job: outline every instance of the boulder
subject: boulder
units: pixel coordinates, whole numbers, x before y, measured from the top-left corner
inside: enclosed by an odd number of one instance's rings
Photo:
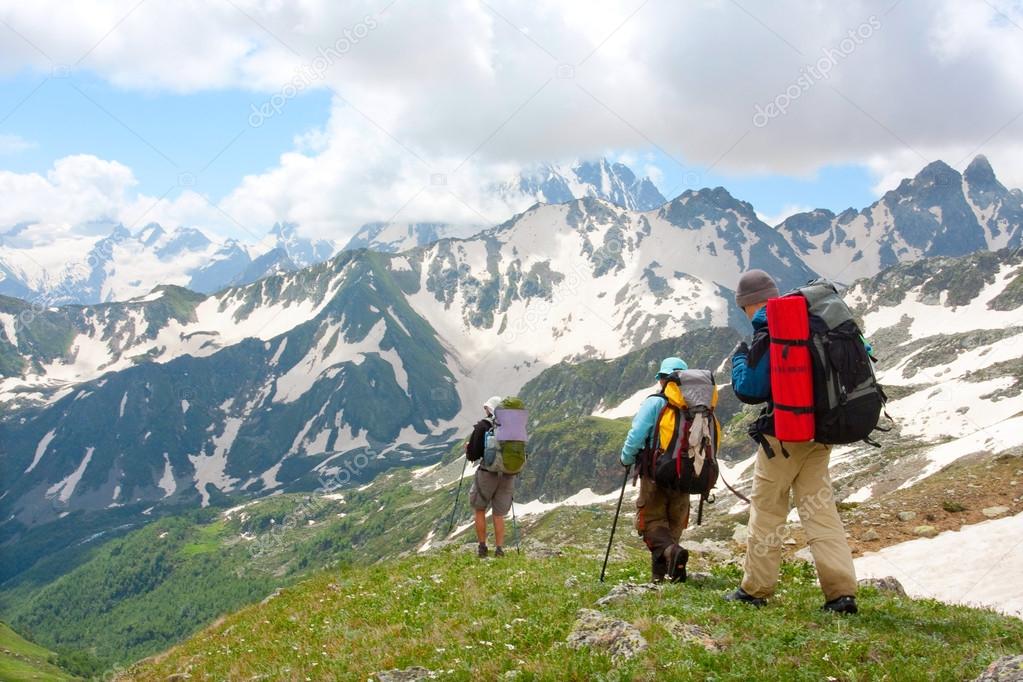
[[[900,521],[906,522],[910,521],[916,518],[917,514],[913,511],[903,511],[898,513],[898,517]]]
[[[1023,682],[1023,655],[1016,655],[1014,656],[1004,656],[996,660],[989,665],[981,675],[975,678],[973,682]]]
[[[929,538],[932,538],[938,535],[938,530],[934,526],[928,525],[922,525],[914,528],[913,533],[918,536]]]
[[[982,509],[982,513],[985,517],[990,518],[995,518],[999,516],[1006,514],[1009,510],[1009,508],[1005,506],[993,506],[986,508]]]
[[[876,530],[871,528],[864,532],[861,538],[864,541],[875,541],[880,540],[880,536]]]
[[[606,650],[614,660],[630,659],[646,649],[648,644],[636,627],[625,621],[609,617],[598,611],[590,609],[580,609],[577,615],[577,620],[566,640],[569,647],[577,649],[587,647]]]
[[[659,615],[656,620],[667,632],[677,639],[683,642],[692,642],[704,647],[707,651],[714,652],[720,651],[725,647],[722,643],[712,637],[708,631],[701,626],[689,623],[684,623],[672,616],[666,615]]]
[[[618,584],[606,595],[597,600],[596,605],[601,606],[628,598],[634,596],[658,591],[663,586],[661,584],[646,583],[642,584],[622,582]]]
[[[908,596],[902,584],[893,576],[888,576],[880,578],[866,578],[858,580],[858,585],[872,587],[880,591],[887,591],[892,592],[902,597]]]

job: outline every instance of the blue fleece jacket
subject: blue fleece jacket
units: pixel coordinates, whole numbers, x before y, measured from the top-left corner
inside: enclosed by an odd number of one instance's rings
[[[771,391],[769,360],[769,356],[766,352],[755,365],[750,366],[747,352],[738,351],[732,358],[732,385],[734,391],[752,402],[764,402],[770,399]],[[754,330],[754,335],[768,327],[766,306],[759,310],[751,320]]]
[[[623,465],[629,466],[635,463],[637,454],[649,440],[657,418],[667,401],[662,397],[656,396],[651,396],[645,399],[635,416],[620,455],[620,459]]]

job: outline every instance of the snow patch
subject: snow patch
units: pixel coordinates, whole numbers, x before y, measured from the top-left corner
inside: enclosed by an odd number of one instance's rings
[[[70,499],[90,462],[96,447],[87,447],[85,455],[75,470],[63,480],[53,485],[47,490],[46,495],[49,498],[57,497],[61,503],[66,503]]]
[[[26,474],[31,472],[36,466],[44,455],[46,450],[55,437],[56,433],[56,429],[54,428],[42,437],[42,438],[37,445],[32,462],[24,472]]]
[[[157,485],[164,491],[164,499],[170,496],[175,492],[177,487],[169,457],[169,453],[165,452],[163,455],[165,464],[163,473]]]
[[[959,531],[946,531],[933,538],[920,538],[868,553],[854,561],[858,577],[876,577],[893,576],[901,582],[910,596],[932,598],[951,603],[992,608],[1005,614],[1023,618],[1023,583],[1018,579],[1023,573],[1023,555],[1018,546],[1023,533],[1023,514],[962,527]],[[941,561],[941,570],[935,570],[935,557],[955,557],[955,560]]]

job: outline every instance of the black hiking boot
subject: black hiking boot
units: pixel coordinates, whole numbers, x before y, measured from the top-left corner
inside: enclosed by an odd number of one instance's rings
[[[832,612],[840,614],[858,614],[858,608],[854,596],[842,596],[825,603],[821,608],[822,611],[828,612]]]
[[[651,556],[651,570],[652,572],[651,583],[660,583],[664,581],[667,573],[668,564],[666,559],[662,554],[656,558],[652,553]]]
[[[686,566],[688,561],[689,555],[688,550],[677,544],[674,544],[664,551],[666,563],[668,568],[668,578],[673,582],[686,582],[687,578]]]
[[[485,543],[481,543],[478,545],[477,556],[480,558],[486,558],[488,555],[488,548]]]
[[[504,554],[503,547],[501,546],[496,546],[494,554],[495,557],[503,557],[505,553]]]
[[[724,598],[726,601],[743,603],[758,608],[765,606],[767,602],[766,599],[752,596],[739,587],[734,592],[727,594]]]

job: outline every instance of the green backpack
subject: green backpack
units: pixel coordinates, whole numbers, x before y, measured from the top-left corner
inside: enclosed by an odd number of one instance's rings
[[[518,474],[524,466],[527,458],[526,451],[528,413],[519,397],[507,397],[495,408],[494,427],[487,433],[484,451],[483,466],[488,470],[506,474]]]

